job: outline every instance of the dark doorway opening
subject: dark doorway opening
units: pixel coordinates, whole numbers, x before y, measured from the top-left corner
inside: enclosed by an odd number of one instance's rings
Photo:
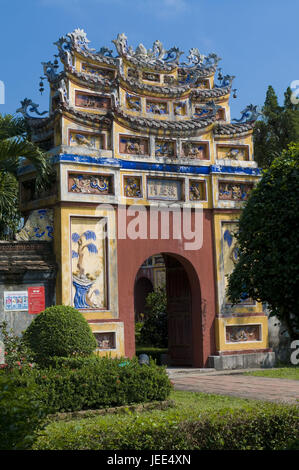
[[[149,293],[153,292],[154,288],[152,282],[148,278],[144,277],[140,277],[140,278],[136,280],[135,284],[134,293],[134,303],[135,317],[135,321],[141,321],[144,314],[145,316],[146,308],[146,299]]]
[[[174,256],[162,253],[154,256],[145,261],[136,276],[134,292],[135,306],[135,319],[139,329],[137,337],[139,342],[136,342],[136,352],[138,356],[138,351],[146,352],[147,348],[149,354],[156,359],[158,363],[162,363],[173,366],[192,366],[193,351],[192,338],[192,298],[190,285],[187,273],[181,262]],[[147,320],[157,314],[157,310],[151,301],[151,312],[146,306],[146,297],[150,292],[149,288],[150,282],[152,286],[152,291],[157,292],[164,289],[166,296],[166,312],[161,312],[161,317],[157,318],[157,321],[148,322]],[[158,341],[155,345],[156,337],[154,334],[145,336],[150,338],[145,345],[142,342],[142,331],[140,336],[140,325],[143,321],[143,328],[152,330],[157,324],[158,333],[164,330],[167,337],[165,343],[162,348]],[[148,278],[141,277],[140,271],[144,273],[144,269],[148,269]],[[140,318],[141,309],[144,309],[144,316]],[[155,258],[159,261],[159,265],[155,264]],[[157,295],[157,302],[161,301],[159,295]],[[167,322],[164,329],[163,321]],[[165,276],[161,275],[162,270]],[[159,272],[160,276],[155,275]]]

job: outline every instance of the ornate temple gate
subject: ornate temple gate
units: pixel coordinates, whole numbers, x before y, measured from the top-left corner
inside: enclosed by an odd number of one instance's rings
[[[43,74],[50,84],[50,104],[48,117],[29,99],[22,100],[20,110],[28,122],[34,142],[49,153],[55,175],[48,191],[36,192],[36,170],[26,163],[19,172],[21,211],[29,217],[19,236],[21,240],[54,241],[54,251],[58,267],[56,283],[56,304],[72,305],[80,311],[90,324],[98,343],[97,354],[132,357],[135,353],[134,285],[137,272],[144,261],[157,252],[168,255],[168,280],[170,350],[174,363],[199,367],[212,366],[228,368],[247,364],[246,355],[258,364],[268,358],[268,320],[260,304],[248,300],[232,307],[226,295],[227,275],[232,271],[236,255],[234,235],[240,210],[259,178],[259,171],[253,157],[252,132],[258,113],[255,106],[249,105],[242,113],[241,119],[231,121],[229,101],[234,77],[217,72],[219,59],[216,54],[202,55],[197,48],[192,48],[184,61],[179,58],[184,53],[175,47],[165,51],[160,41],[155,41],[152,49],[146,49],[141,43],[135,50],[129,46],[125,35],[120,33],[114,41],[116,55],[106,47],[91,50],[85,31],[77,29],[56,41],[63,70],[54,62],[43,62]],[[190,208],[202,210],[203,241],[200,247],[188,249],[189,236],[168,238],[160,236],[113,236],[106,242],[103,237],[105,225],[109,234],[124,232],[126,222],[118,223],[124,212],[122,207],[150,208],[155,204],[179,207],[182,213]]]
[[[192,303],[190,286],[187,274],[183,266],[174,258],[170,256],[165,256],[166,272],[167,309],[168,319],[168,343],[170,360],[172,365],[192,365]]]

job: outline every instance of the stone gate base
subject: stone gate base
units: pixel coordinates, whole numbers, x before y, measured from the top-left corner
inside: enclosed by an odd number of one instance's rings
[[[208,367],[218,370],[240,369],[257,368],[270,368],[275,366],[275,352],[270,351],[268,352],[260,352],[245,354],[222,355],[216,356],[209,356],[208,363]]]

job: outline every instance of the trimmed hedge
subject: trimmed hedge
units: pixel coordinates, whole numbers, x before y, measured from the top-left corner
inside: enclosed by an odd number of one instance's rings
[[[60,368],[36,369],[32,375],[35,381],[46,394],[46,403],[51,412],[72,411],[110,407],[152,401],[161,401],[167,399],[171,390],[171,383],[164,368],[156,366],[152,361],[150,365],[139,365],[137,359],[129,361],[125,359],[113,359],[105,358],[93,358],[60,360]]]
[[[43,400],[44,396],[41,394],[41,390],[32,383],[28,383],[27,377],[22,377],[20,374],[0,372],[0,450],[22,450],[31,448],[32,443],[36,437],[35,434],[36,429],[40,427],[47,411]]]
[[[104,417],[66,422],[52,423],[42,432],[33,447],[38,450],[181,450],[270,450],[287,449],[290,442],[294,442],[299,436],[298,424],[299,412],[297,407],[261,403],[250,408],[213,413],[204,412],[196,418],[194,416],[188,420],[180,418],[167,411],[153,417],[149,413],[129,415],[124,417]]]
[[[61,305],[49,307],[39,314],[24,332],[23,339],[35,355],[35,360],[42,365],[47,365],[48,359],[54,356],[65,357],[74,355],[87,356],[91,354],[95,349],[97,345],[96,340],[88,323],[81,313],[73,307]]]

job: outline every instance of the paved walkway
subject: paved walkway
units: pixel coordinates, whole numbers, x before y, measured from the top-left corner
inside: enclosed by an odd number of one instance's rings
[[[182,390],[234,396],[244,398],[287,403],[292,404],[299,403],[299,380],[280,379],[264,377],[244,376],[241,371],[209,372],[186,370],[172,369],[168,369],[168,373],[171,379],[174,383],[175,390]]]

